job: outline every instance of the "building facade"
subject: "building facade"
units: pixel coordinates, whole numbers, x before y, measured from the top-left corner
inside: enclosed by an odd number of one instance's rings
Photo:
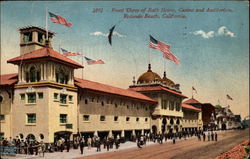
[[[148,70],[148,71],[144,73],[138,78],[137,82],[134,81],[133,85],[131,85],[129,89],[132,90],[139,92],[149,97],[158,101],[157,105],[153,111],[152,115],[151,128],[153,133],[173,133],[180,132],[182,129],[182,122],[183,114],[181,105],[182,101],[186,96],[182,94],[179,88],[180,85],[175,83],[166,77],[166,73],[165,71],[162,79],[157,73],[156,73],[151,70],[151,66],[149,63]]]
[[[183,117],[183,126],[182,131],[190,132],[193,131],[203,130],[202,114],[201,109],[200,109],[188,104],[182,103]]]
[[[86,137],[96,135],[101,138],[119,135],[128,141],[132,135],[138,135],[148,133],[174,133],[179,132],[187,128],[191,128],[196,130],[200,129],[200,110],[187,108],[182,103],[183,99],[187,98],[180,90],[180,85],[167,78],[165,71],[162,78],[156,73],[151,70],[151,65],[148,66],[148,71],[144,73],[127,89],[123,89],[96,82],[74,77],[74,70],[84,66],[64,56],[53,49],[50,43],[54,35],[52,32],[48,32],[49,38],[45,39],[45,30],[38,27],[31,26],[20,29],[20,56],[10,59],[7,62],[18,66],[18,73],[14,74],[0,75],[0,94],[0,120],[1,124],[0,131],[0,135],[6,137],[16,137],[40,140],[47,142],[53,142],[61,137],[73,139],[81,134]],[[195,125],[189,124],[189,120],[194,120]]]

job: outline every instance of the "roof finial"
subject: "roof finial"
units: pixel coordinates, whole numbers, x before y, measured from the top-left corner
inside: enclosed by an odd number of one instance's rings
[[[152,72],[151,68],[151,64],[149,62],[148,67],[148,72]]]
[[[133,82],[132,80],[133,84],[134,86],[136,82],[135,80],[135,76],[133,76]]]

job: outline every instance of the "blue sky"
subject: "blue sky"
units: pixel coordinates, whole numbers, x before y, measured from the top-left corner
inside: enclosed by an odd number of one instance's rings
[[[232,109],[236,113],[240,113],[244,116],[248,115],[249,99],[249,31],[248,2],[179,2],[175,1],[167,2],[162,1],[156,2],[98,2],[100,1],[73,2],[69,1],[39,2],[33,2],[2,2],[1,11],[1,42],[2,46],[1,55],[1,74],[15,72],[17,72],[17,68],[10,64],[6,64],[6,60],[19,55],[19,34],[17,28],[30,25],[45,27],[45,8],[47,7],[50,12],[57,14],[66,18],[73,26],[69,28],[49,21],[49,30],[57,33],[53,40],[53,46],[55,50],[59,50],[59,44],[63,48],[73,52],[81,52],[88,57],[94,59],[103,59],[106,65],[93,65],[89,66],[84,62],[84,78],[91,80],[125,88],[132,84],[132,76],[138,78],[147,68],[149,54],[151,54],[151,62],[153,71],[162,76],[164,69],[164,62],[166,66],[167,77],[180,84],[183,93],[191,98],[191,89],[193,85],[199,93],[194,96],[202,102],[209,102],[213,104],[217,104],[219,99],[222,105],[230,104]],[[112,8],[120,9],[125,8],[141,9],[146,8],[162,8],[175,9],[177,15],[184,15],[188,18],[144,18],[140,19],[136,18],[126,19],[122,18],[125,13],[116,13],[112,12]],[[172,52],[181,60],[181,64],[177,65],[170,61],[164,60],[161,52],[154,50],[148,48],[149,34],[158,40],[162,41],[171,45]],[[208,9],[224,8],[232,10],[232,12],[179,12],[180,8],[187,9]],[[106,37],[99,34],[107,34],[109,29],[115,24],[117,24],[115,30],[120,36],[113,36],[113,45],[110,46]],[[103,8],[103,13],[92,13],[93,8]],[[235,99],[232,101],[226,101],[226,93]],[[76,76],[81,77],[81,70],[75,70]],[[81,63],[82,61],[81,57],[71,58]],[[152,13],[160,16],[164,13]],[[98,36],[93,34],[100,31]]]

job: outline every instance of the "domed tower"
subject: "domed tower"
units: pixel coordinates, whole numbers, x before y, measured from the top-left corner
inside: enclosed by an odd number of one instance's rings
[[[166,77],[166,71],[164,71],[164,74],[162,79],[162,83],[166,85],[171,87],[175,87],[175,83],[171,80]]]
[[[166,77],[166,73],[165,71],[162,79],[157,73],[151,71],[151,66],[149,63],[148,67],[148,71],[142,74],[138,79],[136,85],[133,78],[133,85],[129,86],[129,90],[132,90],[143,94],[157,101],[157,105],[153,108],[151,116],[152,120],[151,121],[151,129],[153,133],[174,133],[178,132],[182,130],[182,122],[183,114],[181,104],[183,99],[188,98],[184,95],[183,95],[179,88],[179,84],[176,84],[171,80]]]
[[[161,78],[157,73],[153,72],[152,72],[151,68],[151,64],[149,64],[148,67],[148,71],[144,73],[138,78],[137,83],[138,84],[142,84],[151,83],[163,80]]]

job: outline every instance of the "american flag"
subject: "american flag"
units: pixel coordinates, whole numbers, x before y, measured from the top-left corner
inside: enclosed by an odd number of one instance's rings
[[[75,56],[82,55],[80,53],[76,53],[70,52],[65,49],[61,48],[61,50],[64,56]]]
[[[163,52],[163,57],[172,61],[176,63],[177,64],[181,63],[180,62],[180,60],[172,53],[170,49],[170,45],[163,42],[159,41],[155,39],[150,35],[150,38],[149,47],[154,49],[161,50],[159,51]]]
[[[52,22],[64,25],[68,27],[72,26],[72,24],[67,22],[67,20],[65,18],[50,12],[49,11],[50,18]]]
[[[95,60],[85,57],[84,57],[86,60],[88,65],[97,64],[105,64],[103,60],[99,59],[100,60]]]

